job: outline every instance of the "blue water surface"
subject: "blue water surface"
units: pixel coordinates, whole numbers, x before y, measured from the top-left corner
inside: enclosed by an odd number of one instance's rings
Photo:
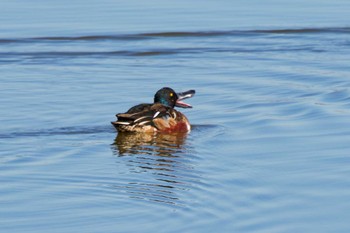
[[[228,1],[76,1],[37,1],[32,2],[14,1],[1,1],[0,9],[0,232],[273,232],[350,232],[350,203],[350,117],[350,33],[349,16],[350,2],[346,1]],[[178,91],[196,89],[196,95],[187,101],[194,109],[178,109],[188,117],[193,127],[188,135],[148,135],[118,134],[110,123],[115,120],[115,115],[140,102],[152,102],[154,93],[163,86],[169,86]]]

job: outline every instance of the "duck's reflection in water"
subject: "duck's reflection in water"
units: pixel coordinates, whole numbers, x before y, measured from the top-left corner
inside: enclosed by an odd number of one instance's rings
[[[161,156],[173,156],[177,152],[181,152],[186,139],[187,135],[186,133],[176,134],[154,134],[132,133],[118,133],[114,143],[115,146],[118,151],[118,155],[120,156],[133,154],[137,155],[144,154],[151,154]]]
[[[127,174],[127,178],[123,177],[126,183],[118,188],[123,188],[128,194],[130,198],[134,198],[176,205],[185,205],[179,197],[180,193],[190,189],[193,182],[198,182],[198,177],[194,174],[193,165],[194,156],[193,151],[186,142],[187,134],[160,134],[120,133],[119,132],[112,146],[114,154],[118,156],[118,164],[122,163],[124,169],[123,175]],[[125,172],[125,167],[128,170]]]

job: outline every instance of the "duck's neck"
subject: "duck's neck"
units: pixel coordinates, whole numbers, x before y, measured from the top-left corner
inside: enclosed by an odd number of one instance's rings
[[[166,100],[161,98],[162,99],[160,99],[156,102],[163,104],[161,105],[165,105],[165,106],[173,108],[175,106],[172,106],[168,103],[170,102]]]

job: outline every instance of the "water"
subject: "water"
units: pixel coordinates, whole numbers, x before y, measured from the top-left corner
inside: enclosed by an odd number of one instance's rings
[[[350,109],[350,34],[348,10],[350,6],[347,1],[298,1],[294,2],[268,1],[262,5],[257,1],[223,1],[129,2],[107,1],[63,1],[48,3],[38,0],[30,4],[17,1],[4,1],[0,3],[0,106],[0,232],[273,232],[349,232],[350,184],[349,151],[350,127],[349,123]],[[191,121],[194,129],[187,135],[141,135],[117,134],[109,122],[115,120],[115,115],[138,103],[152,101],[154,93],[163,86],[169,86],[178,91],[196,89],[196,95],[187,101],[195,108],[182,110]]]

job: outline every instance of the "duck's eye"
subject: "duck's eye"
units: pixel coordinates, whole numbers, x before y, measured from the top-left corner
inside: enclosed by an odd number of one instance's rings
[[[170,93],[170,97],[173,97],[174,94],[172,93]]]

